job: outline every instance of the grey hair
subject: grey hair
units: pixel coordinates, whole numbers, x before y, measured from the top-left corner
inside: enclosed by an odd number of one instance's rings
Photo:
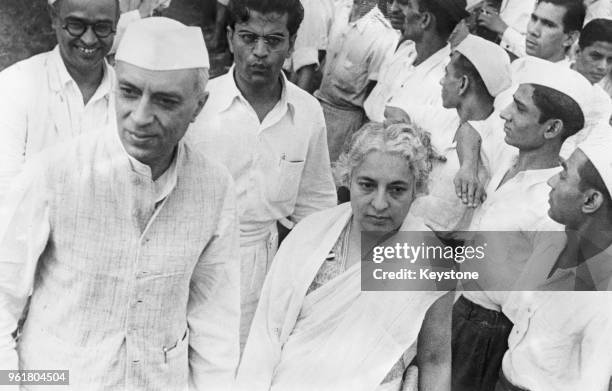
[[[333,171],[337,186],[350,186],[353,171],[362,164],[366,156],[372,152],[382,152],[399,155],[409,163],[410,170],[415,179],[416,195],[427,194],[428,190],[427,184],[432,166],[432,162],[436,155],[431,145],[429,133],[414,124],[408,123],[384,124],[376,122],[369,122],[363,126],[352,136],[348,150],[342,153],[338,161],[334,164]]]
[[[199,95],[203,95],[206,91],[206,87],[209,80],[209,69],[207,68],[197,68],[197,81],[196,90]]]

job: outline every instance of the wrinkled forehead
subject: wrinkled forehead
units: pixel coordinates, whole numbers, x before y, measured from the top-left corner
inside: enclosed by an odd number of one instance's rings
[[[543,19],[554,23],[560,26],[564,27],[563,20],[567,12],[567,8],[561,5],[558,5],[544,1],[540,1],[536,6],[534,12],[533,12],[539,19]]]
[[[198,78],[200,74],[199,69],[195,68],[175,70],[152,70],[144,68],[122,61],[117,61],[115,68],[118,85],[127,84],[142,90],[148,89],[156,93],[163,93],[183,96],[192,94],[198,83]]]

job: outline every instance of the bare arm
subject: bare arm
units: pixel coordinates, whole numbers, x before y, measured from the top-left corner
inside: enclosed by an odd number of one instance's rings
[[[471,207],[477,207],[486,197],[483,186],[478,177],[478,166],[482,139],[478,132],[468,123],[464,123],[458,129],[455,137],[457,144],[457,152],[460,164],[460,168],[454,179],[456,193],[463,203]]]
[[[452,311],[454,292],[451,291],[438,299],[429,309],[426,314],[418,337],[417,348],[417,362],[419,370],[419,391],[441,391],[450,390],[451,380],[451,335]]]

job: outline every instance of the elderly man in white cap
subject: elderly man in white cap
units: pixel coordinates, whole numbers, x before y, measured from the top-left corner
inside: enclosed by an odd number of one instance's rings
[[[132,21],[149,15],[160,0],[140,0],[133,11],[120,16],[119,0],[48,0],[51,20],[58,44],[52,51],[37,55],[15,64],[0,73],[0,200],[8,188],[12,180],[21,170],[25,162],[34,154],[52,145],[114,122],[113,93],[114,72],[104,58],[111,50],[114,38]]]
[[[215,158],[229,169],[236,183],[240,222],[241,278],[241,345],[244,346],[257,305],[264,280],[276,251],[278,241],[277,221],[281,221],[288,228],[310,214],[336,205],[336,195],[327,148],[325,124],[321,108],[316,99],[287,80],[281,70],[283,63],[290,55],[302,17],[302,7],[299,0],[232,0],[229,5],[232,23],[228,31],[228,39],[236,62],[228,73],[210,82],[210,99],[190,131],[195,147],[206,155]]]
[[[495,385],[512,323],[506,316],[505,306],[509,291],[537,286],[545,279],[552,266],[551,253],[563,247],[562,236],[553,231],[562,231],[563,227],[548,217],[546,204],[548,189],[546,181],[559,170],[559,151],[564,140],[581,129],[584,125],[591,89],[589,82],[580,75],[566,67],[532,57],[519,87],[515,92],[512,104],[502,111],[501,116],[505,121],[504,130],[506,143],[518,149],[518,157],[496,171],[487,187],[487,197],[484,203],[476,209],[469,230],[478,232],[478,244],[487,243],[485,257],[478,263],[464,263],[461,267],[462,271],[479,272],[479,280],[464,283],[464,292],[455,305],[453,312],[453,383],[456,390],[491,390]]]
[[[205,103],[208,59],[201,31],[170,19],[154,17],[135,22],[128,28],[117,52],[117,119],[113,128],[81,137],[51,149],[29,163],[2,205],[0,222],[0,362],[5,369],[57,368],[70,370],[70,386],[75,390],[119,389],[136,390],[184,390],[190,382],[198,389],[227,389],[233,378],[238,359],[239,294],[238,235],[233,185],[228,171],[202,156],[181,140],[190,122],[194,120]],[[30,290],[32,295],[29,313],[16,347],[12,335]]]
[[[568,160],[562,161],[563,171],[549,179],[550,192],[548,213],[553,220],[565,225],[567,239],[563,248],[555,257],[556,263],[550,277],[542,287],[545,292],[513,292],[513,297],[506,309],[514,324],[502,365],[502,371],[496,391],[531,390],[609,390],[612,373],[612,317],[611,294],[607,292],[574,292],[579,291],[612,291],[612,201],[610,194],[612,187],[612,160],[609,150],[612,140],[612,129],[607,129],[608,134],[598,139],[591,139],[579,145]]]

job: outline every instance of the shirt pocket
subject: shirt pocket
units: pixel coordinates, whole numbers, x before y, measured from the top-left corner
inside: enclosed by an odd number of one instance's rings
[[[305,163],[304,160],[293,160],[281,159],[279,169],[279,174],[275,183],[270,183],[271,200],[275,202],[288,202],[296,199],[298,190],[302,175],[303,168]]]
[[[176,340],[175,342],[168,344],[161,349],[164,355],[164,362],[168,363],[168,362],[172,361],[177,358],[181,358],[182,355],[185,360],[187,356],[189,341],[189,330],[187,327],[183,333],[182,332],[182,337]]]
[[[335,87],[345,92],[352,93],[357,93],[363,90],[366,74],[361,63],[355,62],[348,58],[340,63],[336,69],[337,73],[333,80]]]

